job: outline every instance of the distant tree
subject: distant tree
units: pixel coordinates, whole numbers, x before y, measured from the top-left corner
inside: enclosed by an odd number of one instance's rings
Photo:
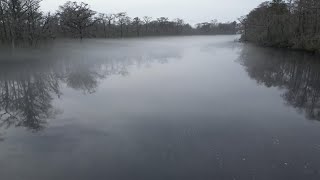
[[[165,17],[161,17],[157,19],[159,25],[160,31],[165,32],[167,30],[167,26],[169,23],[168,24],[169,18]]]
[[[124,31],[124,27],[127,20],[127,14],[125,12],[121,12],[121,13],[116,14],[116,17],[118,21],[118,25],[120,26],[120,37],[123,37]]]
[[[98,19],[103,26],[103,30],[104,38],[107,38],[107,26],[106,28],[107,24],[107,21],[106,16],[108,15],[101,13],[100,12]]]
[[[209,22],[198,23],[196,26],[197,33],[202,34],[208,34],[206,35],[215,34],[236,34],[237,32],[237,24],[236,22],[220,23],[219,24],[217,20],[213,20]]]
[[[142,23],[141,19],[139,17],[135,17],[133,20],[133,24],[136,30],[136,33],[139,38],[140,35],[141,23]]]
[[[150,22],[152,21],[152,17],[146,16],[144,16],[143,19],[145,25],[145,29],[146,33],[148,33],[149,27]]]
[[[124,23],[126,31],[126,35],[128,36],[130,32],[128,31],[130,31],[130,27],[132,23],[132,21],[130,17],[128,16],[126,16],[125,19]]]
[[[112,36],[111,35],[112,28],[112,24],[116,17],[116,15],[114,14],[107,14],[105,17],[107,21],[108,25],[108,37]]]
[[[240,21],[239,28],[240,32],[242,35],[242,40],[245,41],[247,40],[247,30],[248,32],[247,27],[248,27],[247,22],[247,17],[245,16],[240,16],[242,17],[238,18],[239,23]]]
[[[183,19],[177,18],[174,20],[176,32],[177,34],[181,34],[183,31],[184,26],[185,24]]]
[[[91,10],[88,4],[82,2],[80,3],[69,1],[62,6],[59,7],[59,9],[58,14],[60,18],[60,22],[64,31],[71,32],[69,33],[76,34],[81,40],[84,37],[87,29],[95,24],[98,20],[93,20],[93,16],[97,13],[95,11]]]

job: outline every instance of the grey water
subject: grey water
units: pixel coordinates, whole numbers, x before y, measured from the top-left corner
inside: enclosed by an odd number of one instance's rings
[[[2,48],[0,62],[0,180],[87,180],[91,179],[130,180],[181,180],[213,180],[316,180],[320,179],[320,60],[317,56],[305,53],[257,47],[253,45],[235,42],[238,36],[190,36],[111,40],[98,39],[94,40],[62,40],[33,49],[24,48],[11,50]]]

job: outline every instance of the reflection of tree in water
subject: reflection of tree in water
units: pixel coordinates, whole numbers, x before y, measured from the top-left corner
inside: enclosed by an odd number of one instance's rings
[[[17,63],[1,64],[0,67],[0,127],[8,128],[12,126],[19,127],[24,127],[33,131],[38,131],[44,128],[48,119],[53,119],[57,115],[57,111],[52,104],[54,99],[61,96],[61,83],[65,83],[69,87],[87,93],[94,93],[99,85],[99,80],[112,75],[116,75],[127,76],[129,72],[128,67],[138,65],[159,61],[151,56],[135,56],[133,57],[120,57],[109,59],[97,59],[93,60],[89,59],[82,60],[76,59],[56,61],[58,60],[39,62],[41,61],[27,62],[21,64]],[[162,64],[164,59],[171,58],[164,55],[161,59]]]
[[[1,119],[0,126],[10,127],[11,126],[25,127],[31,130],[36,131],[41,130],[46,122],[47,119],[54,117],[55,113],[52,106],[52,101],[53,99],[52,94],[60,95],[59,84],[58,80],[54,74],[50,73],[32,73],[32,71],[29,73],[20,72],[13,76],[9,75],[12,68],[8,68],[8,66],[2,66],[1,70],[0,89],[0,117]]]
[[[245,46],[241,53],[241,62],[244,66],[250,77],[256,80],[260,84],[262,84],[268,87],[278,87],[283,89],[286,91],[282,96],[288,105],[292,106],[300,111],[305,113],[308,119],[316,120],[320,120],[320,64],[319,57],[309,54],[298,52],[292,52],[261,48],[249,46]]]
[[[76,90],[84,91],[86,93],[94,93],[96,89],[98,86],[98,79],[104,78],[104,76],[98,72],[95,71],[95,69],[91,68],[82,64],[77,64],[68,68],[67,71],[66,76],[62,79],[67,85],[67,86],[72,88]]]

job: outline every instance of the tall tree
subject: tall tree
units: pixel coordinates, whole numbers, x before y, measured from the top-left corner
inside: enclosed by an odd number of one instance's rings
[[[117,14],[116,17],[118,21],[118,25],[120,26],[120,36],[122,39],[124,32],[124,27],[127,20],[127,13],[123,12],[121,12]]]
[[[105,18],[106,18],[108,25],[108,37],[110,37],[112,32],[112,24],[116,17],[116,15],[114,14],[107,14]]]
[[[60,22],[64,31],[66,31],[76,35],[77,36],[81,39],[86,35],[88,35],[88,32],[86,32],[87,29],[95,24],[98,20],[93,20],[93,16],[97,13],[95,11],[91,10],[88,4],[82,2],[80,3],[69,1],[62,6],[59,7],[59,9],[58,14],[60,18]]]
[[[140,35],[141,24],[142,22],[140,18],[139,17],[135,17],[133,20],[133,24],[135,27],[137,36],[139,37]]]
[[[106,16],[108,15],[101,13],[100,12],[98,20],[102,23],[103,27],[103,30],[104,38],[107,38],[107,26],[106,28],[107,24],[107,20]]]
[[[149,29],[149,25],[152,20],[152,17],[146,16],[144,16],[143,19],[145,26],[145,32],[148,33]]]

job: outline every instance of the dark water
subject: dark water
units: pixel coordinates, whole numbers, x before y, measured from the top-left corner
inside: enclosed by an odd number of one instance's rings
[[[149,38],[143,39],[113,40],[91,40],[80,43],[76,41],[59,42],[36,50],[2,50],[0,68],[0,110],[1,114],[0,145],[0,179],[7,180],[151,180],[283,180],[320,180],[320,117],[320,59],[309,54],[255,47],[234,42],[237,36],[203,36],[198,37]]]

